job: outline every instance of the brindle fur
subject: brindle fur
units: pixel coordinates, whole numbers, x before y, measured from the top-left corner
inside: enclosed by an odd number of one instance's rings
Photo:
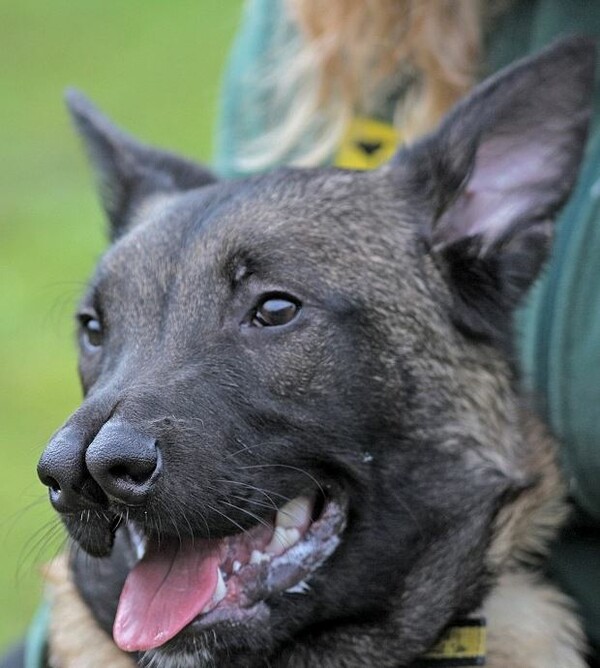
[[[547,256],[553,219],[573,187],[585,139],[595,56],[589,43],[574,38],[487,81],[454,110],[436,133],[397,154],[390,164],[369,174],[332,169],[286,169],[234,183],[219,183],[204,169],[139,144],[116,129],[80,96],[71,95],[70,106],[100,177],[113,243],[101,261],[85,301],[100,301],[108,333],[103,352],[80,357],[85,401],[58,434],[69,452],[83,453],[103,425],[117,415],[160,441],[168,467],[144,509],[130,508],[132,519],[170,534],[220,535],[237,530],[219,511],[246,528],[256,522],[244,510],[260,515],[265,494],[295,496],[315,479],[331,493],[343,492],[350,500],[348,524],[340,548],[311,578],[308,593],[279,595],[270,601],[269,623],[233,634],[205,634],[197,639],[195,657],[176,642],[137,660],[143,665],[167,666],[381,668],[411,665],[455,618],[482,606],[489,623],[489,666],[496,668],[582,668],[583,640],[569,603],[530,569],[566,515],[552,440],[524,403],[508,347],[511,316]],[[67,601],[83,597],[94,615],[81,623],[94,625],[106,644],[126,571],[124,539],[120,534],[109,556],[111,533],[99,514],[65,518],[72,537],[97,558],[75,548],[70,561],[77,592],[60,578]],[[279,330],[240,330],[239,323],[261,293],[272,290],[294,294],[304,306],[294,323]],[[74,657],[61,649],[61,607],[56,608],[52,653],[56,668],[99,665],[92,656]],[[502,185],[515,165],[526,165],[516,182]],[[490,212],[508,216],[500,225]]]

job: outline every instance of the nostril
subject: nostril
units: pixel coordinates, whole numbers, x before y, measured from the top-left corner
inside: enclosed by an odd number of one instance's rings
[[[139,461],[118,464],[111,466],[108,470],[109,475],[116,479],[120,479],[137,485],[141,485],[148,481],[152,476],[156,469],[156,459],[148,461]]]
[[[51,503],[59,512],[63,505],[62,503],[63,495],[61,490],[59,487],[58,489],[50,487],[49,490],[49,498]]]
[[[160,453],[154,443],[142,453],[138,451],[133,457],[131,453],[120,453],[110,461],[105,460],[103,470],[102,466],[92,465],[93,473],[104,492],[114,499],[128,503],[137,504],[143,502],[156,481],[160,470]]]
[[[119,478],[124,479],[131,478],[131,477],[125,465],[120,464],[110,467],[108,470],[109,475],[115,478]]]
[[[55,494],[57,494],[61,491],[61,487],[59,483],[56,479],[51,476],[47,476],[45,480],[44,479],[44,484],[49,487],[50,491]]]

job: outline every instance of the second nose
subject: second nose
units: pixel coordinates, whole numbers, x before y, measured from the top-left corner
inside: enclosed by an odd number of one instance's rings
[[[144,503],[160,474],[162,459],[155,439],[139,431],[127,422],[119,418],[112,418],[100,430],[86,451],[85,460],[89,473],[109,498],[130,505],[139,505]]]

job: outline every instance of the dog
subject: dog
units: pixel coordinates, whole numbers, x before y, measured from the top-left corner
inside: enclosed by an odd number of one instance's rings
[[[557,466],[554,441],[523,397],[510,344],[512,315],[548,257],[555,217],[573,189],[586,138],[595,60],[594,46],[584,38],[569,38],[485,81],[451,111],[436,131],[411,146],[401,147],[389,164],[372,172],[288,168],[234,182],[220,182],[206,169],[170,153],[144,146],[114,126],[78,92],[68,94],[69,107],[97,174],[112,239],[77,310],[83,403],[49,441],[37,470],[73,541],[70,556],[47,571],[52,608],[47,661],[54,668],[108,666],[333,668],[486,665],[492,668],[583,668],[585,642],[571,602],[540,576],[539,557],[565,517],[564,489]],[[487,634],[487,646],[467,656],[449,653],[439,638],[470,622]]]

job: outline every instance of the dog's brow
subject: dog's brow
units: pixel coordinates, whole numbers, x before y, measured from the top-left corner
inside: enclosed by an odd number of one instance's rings
[[[233,280],[236,284],[240,282],[243,278],[247,276],[249,272],[249,268],[247,264],[240,264],[234,269]]]
[[[254,272],[255,274],[256,265],[255,261],[242,254],[236,253],[230,257],[224,266],[224,272],[227,279],[231,286],[231,288],[235,290],[243,281],[248,279]]]

